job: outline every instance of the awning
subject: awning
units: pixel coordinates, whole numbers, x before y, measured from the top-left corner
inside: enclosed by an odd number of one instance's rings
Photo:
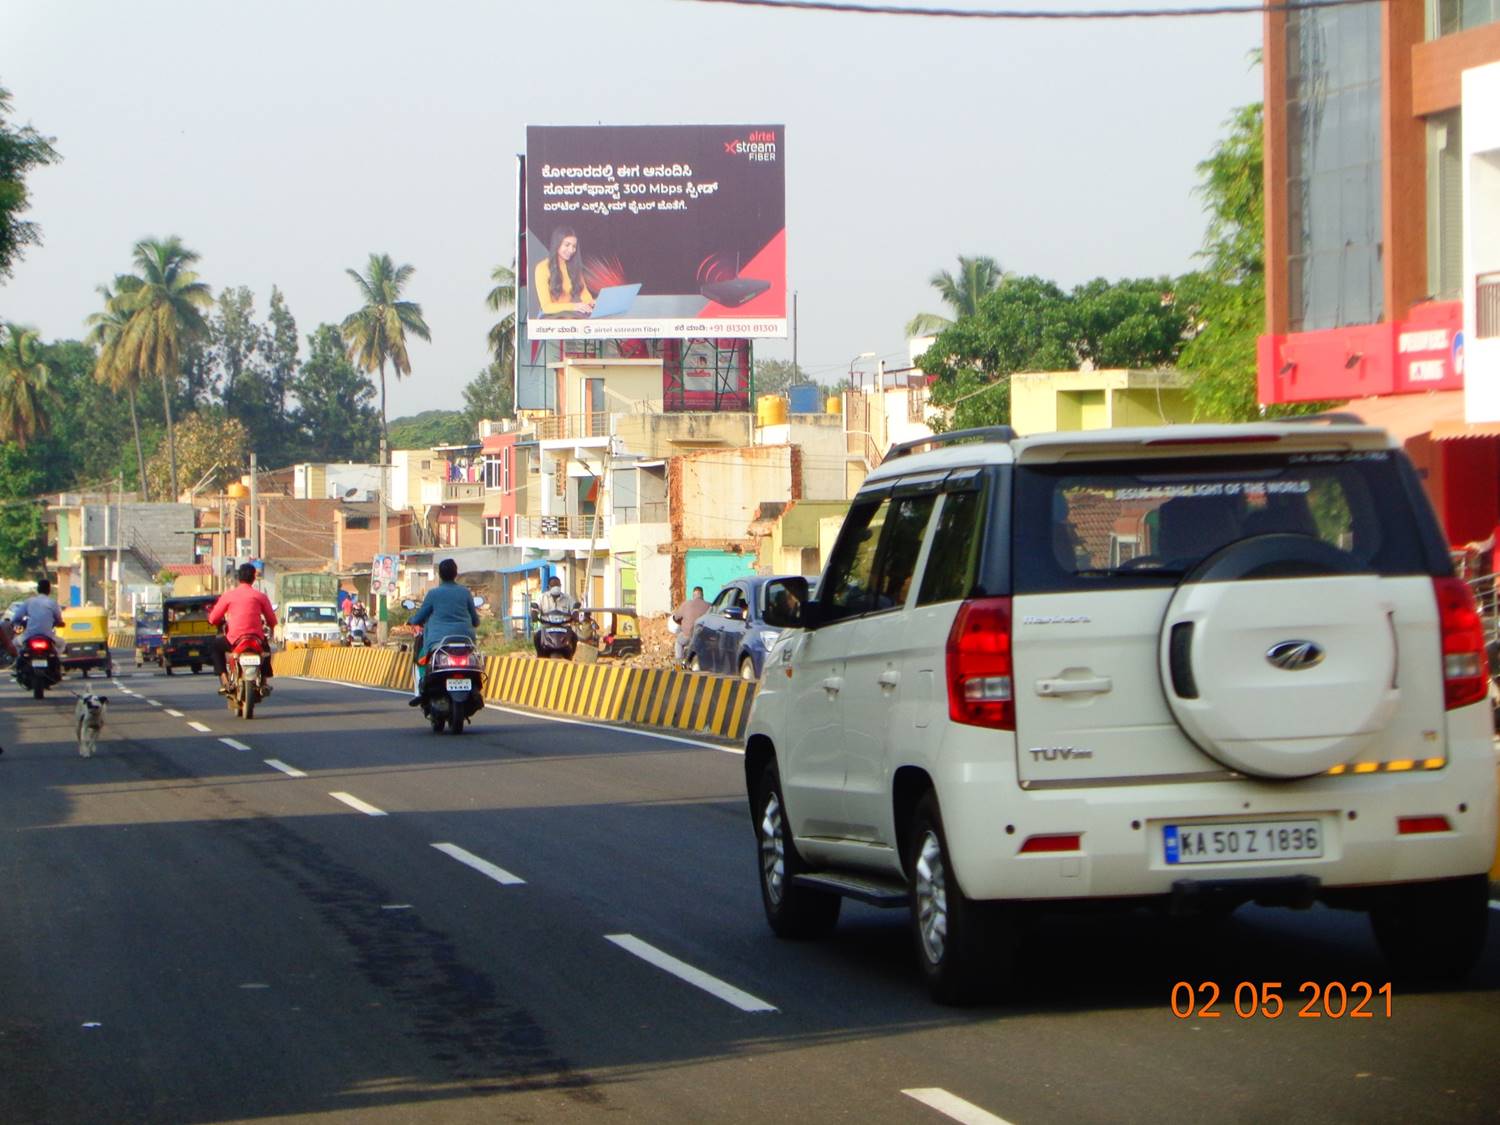
[[[545,560],[536,560],[501,568],[495,573],[504,574],[515,574],[535,570],[549,569],[553,565]]]
[[[1432,428],[1431,437],[1433,441],[1449,441],[1474,438],[1500,438],[1500,423],[1495,422],[1485,423],[1473,423],[1440,421]]]
[[[1469,429],[1464,420],[1463,391],[1438,391],[1419,394],[1397,394],[1356,399],[1343,406],[1335,408],[1336,412],[1354,414],[1367,424],[1384,428],[1403,445],[1414,437],[1430,433],[1435,440],[1442,440],[1440,432]],[[1454,432],[1451,436],[1469,436]]]

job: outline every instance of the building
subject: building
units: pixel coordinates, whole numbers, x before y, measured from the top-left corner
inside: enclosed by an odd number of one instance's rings
[[[56,596],[63,606],[94,604],[128,611],[133,594],[152,600],[160,587],[156,577],[164,570],[183,573],[197,561],[194,555],[194,510],[191,504],[143,503],[113,495],[65,493],[57,495],[47,509],[48,539],[53,551],[48,567],[53,577]]]
[[[1465,421],[1500,422],[1500,5],[1491,0],[1390,0],[1386,3],[1266,13],[1264,25],[1266,253],[1267,322],[1258,350],[1258,392],[1264,404],[1403,396],[1392,412],[1421,467],[1452,542],[1486,537],[1500,518],[1495,433],[1464,427]],[[1451,417],[1457,398],[1433,393],[1464,389],[1468,416]]]
[[[1186,392],[1187,380],[1174,370],[1144,371],[1117,369],[1013,374],[1011,378],[1011,426],[1022,436],[1036,433],[1185,423],[1192,420],[1194,410]]]

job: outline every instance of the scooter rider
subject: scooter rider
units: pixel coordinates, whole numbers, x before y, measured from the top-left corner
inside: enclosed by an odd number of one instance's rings
[[[42,636],[51,641],[57,654],[61,657],[64,647],[55,630],[63,621],[63,610],[52,597],[50,580],[43,578],[37,582],[37,594],[26,600],[14,617],[14,623],[24,625],[24,630],[17,647],[23,650],[27,641],[36,636]]]
[[[549,577],[547,589],[538,600],[539,612],[544,613],[560,612],[565,613],[572,613],[577,607],[578,603],[574,598],[562,590],[560,578],[556,575]]]
[[[220,682],[220,694],[228,694],[227,658],[232,647],[248,635],[266,636],[278,624],[275,612],[267,596],[253,585],[259,575],[253,563],[243,563],[237,571],[239,585],[221,595],[209,611],[208,620],[211,625],[226,623],[225,631],[211,639],[209,646],[214,666]],[[272,670],[270,660],[262,665],[266,681],[271,678]],[[271,685],[265,682],[264,694],[270,694]]]
[[[452,558],[440,560],[438,567],[439,585],[427,591],[422,603],[407,621],[410,625],[423,627],[422,642],[416,653],[418,660],[447,637],[463,637],[473,642],[479,618],[472,595],[468,588],[456,582],[458,567]],[[422,699],[422,688],[425,681],[425,666],[418,662],[416,694],[409,702],[409,706],[420,706]]]

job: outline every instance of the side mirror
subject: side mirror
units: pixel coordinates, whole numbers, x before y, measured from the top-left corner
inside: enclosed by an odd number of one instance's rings
[[[482,595],[474,595],[472,600],[476,609],[484,607],[487,603],[487,599]]]
[[[766,624],[774,628],[791,628],[803,626],[808,616],[804,611],[810,600],[808,579],[801,577],[790,577],[771,581],[764,587],[765,607],[763,619]]]
[[[730,620],[743,622],[747,617],[744,607],[734,606],[727,608],[724,612],[724,616]]]

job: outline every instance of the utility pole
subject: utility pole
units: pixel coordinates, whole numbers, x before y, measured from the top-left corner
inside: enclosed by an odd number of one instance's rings
[[[602,476],[594,476],[599,488],[591,530],[590,545],[585,569],[584,590],[586,597],[575,594],[580,605],[589,604],[592,588],[591,584],[593,564],[598,531],[603,517],[606,489],[612,456],[613,440],[611,436],[604,450],[604,463],[602,467]]]
[[[378,517],[379,521],[379,553],[384,556],[388,551],[387,501],[389,486],[388,447],[386,434],[382,432],[379,449],[380,461],[380,480]],[[378,611],[377,638],[380,643],[384,644],[389,636],[387,592],[382,588],[377,605]]]
[[[123,473],[117,479],[117,490],[115,510],[115,616],[117,620],[123,619],[122,603],[123,578],[122,557],[122,515],[123,493]]]
[[[249,458],[250,468],[250,508],[248,528],[251,556],[252,560],[260,558],[259,541],[258,482],[257,454],[252,451]]]
[[[798,317],[797,313],[798,293],[794,290],[793,298],[792,337],[792,378],[796,379],[798,375]]]

